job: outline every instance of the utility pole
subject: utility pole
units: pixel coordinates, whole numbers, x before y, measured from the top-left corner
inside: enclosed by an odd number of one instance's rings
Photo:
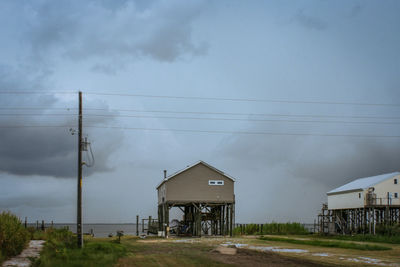
[[[81,248],[83,247],[82,226],[82,93],[83,92],[79,91],[79,102],[78,135],[78,163],[77,196],[77,233],[78,247]]]

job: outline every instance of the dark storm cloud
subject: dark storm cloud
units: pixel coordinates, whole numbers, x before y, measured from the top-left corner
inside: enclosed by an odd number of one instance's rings
[[[77,141],[76,135],[72,136],[69,131],[70,126],[76,129],[77,121],[75,116],[46,116],[50,114],[74,114],[77,110],[52,110],[51,107],[76,107],[76,104],[57,98],[53,95],[1,94],[0,103],[1,108],[0,115],[0,130],[0,172],[26,176],[37,175],[60,177],[74,177],[76,173]],[[1,66],[0,71],[0,91],[26,91],[38,89],[46,90],[44,78],[36,79],[34,74],[23,74],[17,70],[13,71],[10,66]],[[98,142],[95,152],[96,164],[94,168],[87,169],[87,174],[109,170],[107,164],[108,156],[118,147],[118,143],[110,144],[107,139],[102,142]],[[89,121],[91,125],[109,122],[113,118],[97,117]],[[39,128],[21,127],[31,125],[66,125],[60,128],[48,127]],[[89,103],[89,105],[106,108],[102,103]],[[24,107],[44,108],[32,110],[16,109]],[[9,114],[26,114],[22,116]],[[6,111],[7,107],[14,108]],[[108,112],[104,114],[112,114]]]
[[[196,44],[192,39],[192,32],[191,23],[203,9],[204,5],[201,1],[170,1],[166,2],[160,1],[147,2],[139,1],[120,1],[116,2],[106,1],[45,1],[40,4],[31,4],[32,14],[28,16],[30,28],[26,29],[34,54],[42,59],[50,56],[54,53],[66,56],[73,60],[82,60],[93,59],[97,64],[112,61],[126,62],[138,57],[147,56],[160,61],[172,62],[185,55],[196,55],[204,53],[206,49],[205,44]]]
[[[355,17],[361,13],[364,8],[364,7],[365,6],[360,3],[356,3],[356,5],[355,3],[351,9],[350,8],[349,17],[353,18],[354,17]]]
[[[321,31],[326,29],[327,27],[327,23],[321,19],[315,16],[310,15],[306,14],[305,13],[303,10],[299,10],[297,14],[295,15],[295,19],[299,24],[300,25],[306,28],[314,30],[318,30]]]
[[[257,136],[250,138],[244,136],[232,140],[221,152],[224,157],[233,164],[245,165],[254,170],[261,169],[267,170],[264,178],[273,177],[277,179],[285,179],[289,177],[281,177],[283,172],[285,176],[290,175],[291,179],[300,179],[312,181],[313,183],[320,184],[328,188],[336,187],[357,178],[399,171],[400,151],[400,140],[391,140],[367,138],[327,137],[296,137],[274,136]]]
[[[71,204],[71,197],[65,198],[61,198],[59,194],[49,195],[50,194],[42,195],[34,195],[26,195],[22,197],[6,197],[4,198],[0,197],[0,209],[11,209],[24,207],[35,208],[39,207],[42,208],[58,207],[59,208]]]

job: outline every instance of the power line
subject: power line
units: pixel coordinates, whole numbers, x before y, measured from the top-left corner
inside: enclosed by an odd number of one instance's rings
[[[77,116],[77,114],[57,114],[41,113],[37,114],[39,113],[0,113],[0,116]]]
[[[300,104],[315,104],[338,105],[348,105],[371,106],[387,106],[400,107],[400,104],[380,103],[374,103],[352,102],[314,101],[285,100],[264,99],[246,98],[227,98],[209,97],[187,96],[179,96],[157,95],[134,94],[124,93],[118,93],[96,92],[88,92],[84,94],[91,95],[114,96],[134,97],[151,98],[178,99],[193,100],[205,100],[220,101],[243,102],[264,102],[277,103]]]
[[[377,119],[396,120],[400,119],[400,117],[378,116],[374,116],[334,115],[325,115],[303,114],[290,114],[268,113],[249,113],[227,112],[213,112],[191,111],[184,111],[162,110],[150,110],[128,109],[118,109],[96,108],[84,108],[84,110],[89,111],[97,111],[120,112],[127,112],[150,113],[160,113],[183,114],[187,114],[210,115],[221,115],[244,116],[261,116],[284,117],[297,117],[320,118],[340,118],[363,119]],[[56,107],[52,108],[40,107],[0,107],[0,110],[68,110],[78,110],[74,107]],[[70,115],[76,115],[75,113]]]
[[[198,133],[226,134],[232,134],[255,135],[264,135],[287,136],[306,136],[329,137],[348,137],[371,138],[400,138],[400,136],[392,135],[373,135],[351,134],[329,134],[307,133],[287,133],[283,132],[279,133],[278,132],[246,131],[235,131],[213,130],[206,130],[184,129],[174,129],[152,128],[131,127],[117,126],[98,126],[90,125],[84,127],[88,128],[105,129],[135,130],[154,131],[163,132],[161,131],[170,132],[175,132]],[[0,125],[0,128],[64,128],[70,128],[76,126],[64,125]]]
[[[182,111],[160,110],[148,110],[126,109],[112,109],[90,108],[85,108],[85,110],[92,111],[98,111],[123,112],[156,113],[191,114],[212,115],[223,115],[246,116],[266,116],[289,117],[300,117],[331,118],[345,118],[368,119],[400,119],[400,117],[394,117],[372,116],[363,116],[341,115],[343,116],[337,115],[322,115],[292,114],[288,114],[266,113],[248,113],[226,112],[213,112],[191,111]]]
[[[332,123],[355,124],[367,124],[390,125],[399,125],[400,122],[377,122],[347,121],[333,121],[299,120],[285,120],[263,119],[253,119],[231,118],[214,118],[206,117],[208,118],[202,117],[184,117],[162,116],[154,116],[132,115],[114,115],[86,114],[86,116],[103,117],[119,117],[138,118],[161,119],[167,119],[190,120],[204,120],[227,121],[237,121],[260,122],[280,122],[303,123]]]
[[[185,117],[163,116],[155,116],[133,115],[109,114],[85,114],[84,117],[104,117],[113,118],[118,117],[133,118],[156,119],[164,119],[187,120],[197,120],[220,121],[236,121],[259,122],[278,122],[301,123],[328,123],[351,124],[363,124],[386,125],[400,125],[400,122],[387,122],[365,121],[333,121],[325,120],[327,121],[317,120],[302,120],[264,119],[235,118],[222,118],[200,117]],[[26,114],[19,113],[15,114],[0,114],[0,116],[75,116],[78,114]]]
[[[193,100],[219,101],[242,102],[262,102],[277,103],[300,104],[313,104],[336,105],[345,105],[368,106],[385,106],[400,107],[400,104],[382,103],[353,102],[329,101],[314,101],[292,100],[261,99],[255,98],[234,98],[212,97],[185,96],[158,95],[135,94],[125,93],[92,92],[86,92],[85,95],[115,96],[133,97],[150,98],[176,99]],[[70,91],[0,91],[0,94],[75,94],[78,92]]]
[[[44,90],[38,91],[20,91],[16,90],[18,91],[0,91],[0,94],[13,94],[17,95],[30,94],[43,94],[47,95],[62,94],[76,94],[79,92],[71,91],[48,91]]]
[[[0,110],[76,110],[79,108],[63,107],[0,107]]]

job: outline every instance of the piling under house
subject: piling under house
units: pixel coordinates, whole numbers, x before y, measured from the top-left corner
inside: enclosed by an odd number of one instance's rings
[[[400,222],[400,200],[399,196],[400,190],[400,172],[396,172],[370,177],[360,178],[327,192],[328,203],[323,205],[319,220],[320,232],[329,233],[375,233],[376,225],[392,225]]]
[[[161,183],[157,186],[158,196],[158,215],[159,229],[167,229],[169,226],[169,214],[171,208],[176,207],[180,209],[183,213],[183,219],[181,223],[184,234],[195,236],[208,235],[232,235],[233,228],[235,217],[235,204],[234,185],[235,179],[225,173],[202,161],[196,163],[184,169],[169,176],[164,172],[164,178]]]

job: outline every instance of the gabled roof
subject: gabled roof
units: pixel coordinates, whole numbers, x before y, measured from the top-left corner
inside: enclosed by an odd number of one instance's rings
[[[384,174],[376,176],[361,178],[355,180],[351,182],[327,192],[327,195],[343,192],[352,191],[359,191],[367,189],[381,182],[391,178],[400,174],[399,172],[394,172],[392,173]]]
[[[163,183],[167,181],[185,171],[200,164],[202,164],[207,167],[213,170],[230,179],[234,182],[235,182],[235,178],[232,177],[225,173],[210,165],[205,162],[200,160],[200,161],[186,167],[186,168],[174,173],[173,174],[168,176],[159,183],[156,188],[158,189]]]

